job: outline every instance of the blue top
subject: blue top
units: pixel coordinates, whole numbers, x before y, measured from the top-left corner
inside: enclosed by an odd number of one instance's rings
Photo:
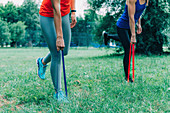
[[[117,24],[117,25],[119,28],[130,29],[129,22],[128,7],[129,6],[125,5],[125,9],[124,12],[120,18],[118,19]],[[146,7],[146,1],[145,4],[140,5],[140,1],[138,0],[137,0],[136,4],[135,2],[136,9],[134,17],[135,21],[135,25],[137,23],[138,19],[139,19],[143,12]]]

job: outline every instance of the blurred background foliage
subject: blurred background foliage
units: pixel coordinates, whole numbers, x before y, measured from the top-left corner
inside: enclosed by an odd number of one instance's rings
[[[37,46],[41,47],[47,46],[44,40],[41,30],[39,22],[39,8],[40,4],[35,2],[34,0],[24,0],[23,4],[20,6],[13,5],[15,4],[9,1],[6,5],[0,4],[0,43],[1,47],[5,46],[10,45],[10,47],[28,47]],[[118,19],[121,15],[123,13],[125,4],[125,0],[87,0],[88,5],[88,9],[83,12],[85,12],[84,17],[77,17],[78,22],[75,28],[72,29],[72,37],[71,46],[86,46],[103,47],[103,39],[101,36],[103,30],[107,31],[108,33],[115,34],[117,33],[116,27],[116,23]],[[163,52],[163,46],[169,47],[170,33],[169,34],[170,28],[170,9],[169,7],[170,1],[166,0],[153,0],[155,1],[149,0],[149,7],[147,7],[146,11],[142,18],[143,34],[137,35],[137,39],[136,50],[138,53],[147,54],[159,54]]]

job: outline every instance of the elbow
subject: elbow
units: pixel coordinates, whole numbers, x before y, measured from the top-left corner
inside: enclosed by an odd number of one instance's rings
[[[59,11],[55,9],[53,9],[53,12],[55,16],[59,16]]]
[[[57,10],[53,9],[54,17],[61,18],[61,15],[59,10]]]
[[[129,21],[133,23],[135,23],[135,21],[134,17],[129,17]]]
[[[68,55],[68,49],[64,49],[64,56]]]

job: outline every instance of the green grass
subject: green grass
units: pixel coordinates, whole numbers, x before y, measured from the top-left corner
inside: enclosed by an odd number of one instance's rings
[[[24,49],[0,49],[0,95],[0,112],[40,112],[48,113],[55,112],[77,112],[84,113],[91,112],[95,113],[118,112],[126,113],[131,112],[170,112],[168,100],[170,96],[170,76],[169,78],[170,73],[169,68],[170,70],[170,56],[166,55],[160,56],[154,56],[148,57],[146,56],[136,55],[136,68],[135,83],[129,83],[125,82],[124,77],[123,67],[122,63],[123,55],[114,54],[110,55],[113,51],[111,50],[106,52],[106,50],[102,49],[70,49],[69,54],[65,59],[69,99],[72,101],[68,104],[58,104],[52,97],[54,92],[51,78],[50,73],[50,66],[47,67],[46,76],[46,80],[43,81],[38,78],[37,73],[37,66],[35,60],[39,57],[45,56],[49,52],[47,48],[33,48]],[[63,75],[62,80],[63,82]]]

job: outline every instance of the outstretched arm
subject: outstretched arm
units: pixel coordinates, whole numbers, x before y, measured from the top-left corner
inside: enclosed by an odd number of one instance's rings
[[[56,46],[58,51],[61,50],[63,50],[65,46],[64,43],[63,37],[62,26],[62,21],[60,9],[60,0],[51,0],[52,6],[53,6],[54,20],[55,27],[57,35],[57,37]]]

